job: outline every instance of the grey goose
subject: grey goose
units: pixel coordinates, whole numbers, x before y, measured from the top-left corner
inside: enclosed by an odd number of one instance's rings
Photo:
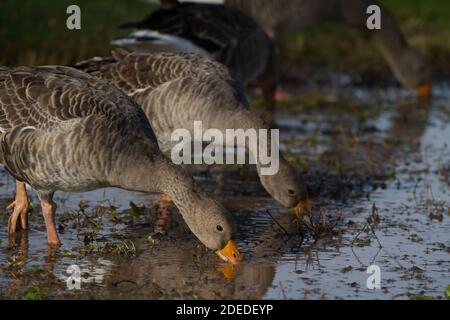
[[[15,209],[10,220],[9,232],[14,232],[25,220],[27,202],[23,202],[26,183],[36,190],[40,197],[49,245],[60,245],[55,222],[56,205],[52,198],[57,190],[69,192],[80,192],[107,187],[116,187],[134,191],[162,193],[170,196],[181,213],[188,226],[201,242],[224,258],[234,263],[238,261],[240,255],[233,243],[234,225],[221,205],[196,186],[191,176],[174,164],[160,152],[155,135],[145,115],[136,103],[114,86],[101,79],[68,67],[51,66],[31,68],[0,68],[0,162],[18,182],[18,196],[14,205]]]
[[[230,70],[233,76],[245,86],[251,84],[262,89],[264,102],[269,110],[268,122],[272,121],[272,115],[275,105],[275,93],[278,82],[277,57],[272,41],[264,31],[253,18],[239,9],[217,4],[196,3],[186,2],[181,3],[176,0],[161,0],[161,7],[147,16],[141,21],[123,23],[120,28],[131,28],[136,30],[127,37],[113,41],[112,44],[136,52],[184,52],[195,53],[217,61],[227,66]]]
[[[111,58],[95,58],[78,63],[76,67],[90,74],[101,78],[113,83],[133,98],[140,106],[147,116],[156,135],[161,149],[166,153],[170,153],[171,144],[170,139],[172,131],[179,128],[184,128],[192,132],[194,121],[201,121],[204,129],[212,128],[217,129],[225,135],[226,129],[269,129],[268,125],[250,108],[241,85],[231,75],[227,68],[219,63],[192,53],[159,53],[155,54],[137,53],[129,53],[122,49],[115,49]],[[261,164],[257,162],[257,170],[262,184],[269,194],[283,206],[292,207],[298,204],[307,202],[306,184],[293,166],[279,153],[279,171],[273,175],[261,175]]]
[[[251,15],[276,43],[283,34],[302,31],[330,21],[339,22],[366,32],[371,36],[374,44],[382,54],[398,81],[407,88],[415,90],[418,96],[431,96],[431,67],[428,61],[414,48],[408,42],[393,17],[379,2],[370,0],[244,0],[224,0],[225,4],[233,8],[242,10]],[[381,9],[381,30],[368,30],[366,24],[368,16],[366,12],[369,5],[378,5]]]

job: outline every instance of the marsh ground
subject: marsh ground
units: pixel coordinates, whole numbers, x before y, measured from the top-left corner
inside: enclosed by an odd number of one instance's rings
[[[0,224],[0,298],[42,297],[71,299],[86,298],[216,298],[373,299],[406,299],[413,294],[441,298],[450,280],[449,246],[450,174],[450,100],[448,83],[435,88],[436,97],[431,106],[417,104],[405,93],[397,90],[373,91],[364,88],[342,89],[320,88],[287,106],[277,119],[282,131],[282,147],[289,151],[289,158],[305,173],[317,213],[320,207],[326,222],[313,215],[310,228],[266,195],[252,169],[240,167],[191,168],[198,182],[225,204],[238,222],[238,243],[247,259],[239,268],[231,268],[206,249],[191,235],[175,208],[169,234],[159,239],[151,236],[158,208],[157,197],[111,189],[81,194],[57,194],[57,200],[60,205],[58,219],[63,245],[58,251],[47,250],[45,230],[38,205],[33,211],[30,231],[7,241],[7,213],[2,214]],[[79,265],[87,282],[81,284],[81,290],[67,290],[67,268],[73,264]],[[366,268],[373,263],[381,268],[382,290],[368,290]],[[1,169],[1,199],[5,205],[14,193],[14,181]]]

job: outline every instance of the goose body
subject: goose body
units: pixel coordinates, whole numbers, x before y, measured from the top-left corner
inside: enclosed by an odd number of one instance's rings
[[[304,31],[309,28],[331,21],[339,22],[371,34],[374,44],[383,55],[393,73],[400,83],[409,89],[418,89],[418,93],[422,95],[429,95],[429,83],[431,79],[431,70],[429,62],[415,49],[409,45],[393,17],[385,8],[375,1],[363,0],[258,0],[254,1],[242,0],[225,0],[225,4],[231,7],[242,10],[252,16],[271,38],[277,41],[281,34]],[[366,23],[368,17],[367,8],[371,5],[379,5],[381,9],[382,25],[380,30],[368,30]]]
[[[137,29],[129,37],[113,41],[114,45],[124,47],[133,51],[152,52],[185,52],[196,53],[215,60],[227,66],[235,78],[245,85],[254,83],[262,87],[268,95],[273,94],[278,81],[275,50],[269,37],[250,16],[238,9],[216,4],[203,4],[173,1],[162,1],[162,7],[149,15],[141,21],[124,23],[121,27]],[[267,101],[270,108],[273,102]]]
[[[231,239],[233,228],[223,208],[195,185],[191,177],[165,157],[160,151],[153,131],[145,115],[136,103],[114,86],[101,79],[68,67],[40,67],[36,68],[0,69],[0,161],[19,182],[29,184],[39,195],[47,228],[49,244],[60,244],[54,223],[56,206],[52,199],[55,191],[80,192],[107,187],[116,187],[134,191],[163,193],[171,196],[194,234],[211,249],[218,250],[224,247]],[[222,233],[216,229],[220,224]]]
[[[158,155],[158,149],[153,132],[143,119],[140,109],[127,97],[118,90],[104,82],[72,69],[59,67],[55,68],[43,68],[11,70],[1,70],[0,104],[0,126],[2,133],[0,160],[16,179],[26,182],[39,192],[52,193],[58,190],[69,192],[87,191],[113,184],[116,178],[116,161],[120,161],[119,157],[131,157],[143,144],[150,154]],[[131,128],[136,128],[127,135]],[[109,131],[110,135],[104,134]]]
[[[129,53],[123,50],[115,50],[112,58],[96,58],[76,64],[77,68],[115,84],[133,98],[141,107],[147,116],[154,130],[161,148],[166,152],[170,153],[170,138],[173,130],[183,128],[193,133],[194,121],[202,121],[202,125],[205,131],[210,128],[217,129],[225,136],[226,129],[269,129],[255,112],[250,109],[243,90],[239,83],[230,74],[226,67],[216,62],[195,54],[184,53],[180,54],[170,53],[147,54],[143,53]],[[261,175],[261,166],[257,162],[257,168],[262,184],[275,199],[285,206],[289,207],[293,206],[306,197],[306,191],[303,183],[293,167],[280,155],[279,170],[275,175]]]

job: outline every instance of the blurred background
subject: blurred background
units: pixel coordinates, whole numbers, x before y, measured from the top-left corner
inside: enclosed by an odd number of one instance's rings
[[[130,31],[116,28],[123,22],[140,20],[158,6],[143,0],[98,0],[94,1],[84,0],[20,0],[1,0],[0,5],[0,40],[2,44],[2,51],[0,55],[0,65],[16,66],[20,65],[69,64],[95,56],[108,56],[112,47],[110,41],[127,35]],[[313,73],[330,72],[341,72],[358,77],[363,77],[365,81],[382,84],[386,81],[392,85],[393,77],[381,54],[368,39],[369,34],[337,23],[328,23],[304,32],[284,35],[281,41],[281,57],[283,61],[283,79],[294,78],[299,74],[303,76]],[[450,6],[439,0],[381,0],[380,3],[387,8],[397,21],[409,43],[427,57],[432,64],[435,79],[448,77],[450,73]],[[81,7],[82,30],[67,30],[66,25],[66,8],[73,3]]]

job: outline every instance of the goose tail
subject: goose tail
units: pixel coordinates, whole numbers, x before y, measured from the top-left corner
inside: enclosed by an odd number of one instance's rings
[[[133,51],[148,52],[185,52],[194,53],[211,58],[211,54],[191,41],[185,38],[179,36],[161,33],[157,31],[147,30],[140,30],[132,33],[127,37],[115,40],[111,42],[112,45],[127,48]]]

